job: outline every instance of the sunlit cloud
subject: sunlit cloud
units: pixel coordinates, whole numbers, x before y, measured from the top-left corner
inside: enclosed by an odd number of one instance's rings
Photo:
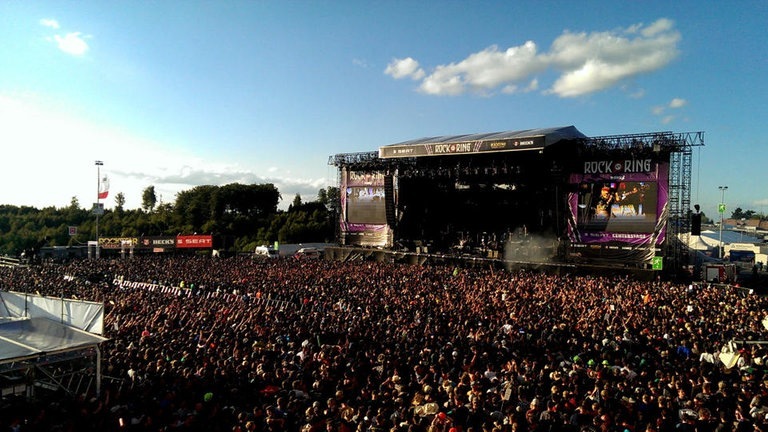
[[[58,33],[46,38],[48,40],[56,44],[61,51],[67,54],[75,56],[82,56],[90,49],[86,39],[90,37],[77,31],[62,34]],[[39,20],[40,25],[56,30],[62,28],[57,20],[50,18],[44,18]]]
[[[79,32],[72,32],[63,36],[59,35],[55,35],[54,38],[60,50],[68,54],[76,56],[82,56],[88,51],[89,47],[85,40],[85,37]]]
[[[59,29],[60,27],[58,22],[54,19],[42,19],[39,21],[40,25],[51,28],[55,29]]]
[[[395,59],[387,67],[384,73],[396,79],[409,78],[422,81],[417,88],[420,92],[431,95],[460,95],[468,92],[486,95],[494,91],[510,94],[519,92],[523,82],[532,80],[536,75],[545,71],[554,71],[557,77],[543,92],[565,98],[580,96],[608,89],[637,76],[662,69],[678,56],[678,44],[681,38],[672,21],[662,18],[649,25],[636,24],[624,29],[603,32],[577,33],[566,31],[554,41],[547,52],[539,52],[535,42],[528,41],[521,45],[502,49],[494,45],[472,54],[460,61],[434,66],[428,75],[421,67],[418,61],[410,57],[403,59]]]
[[[676,115],[667,114],[667,110],[675,109],[679,109],[687,105],[687,100],[680,98],[674,98],[665,105],[658,105],[651,108],[651,111],[653,115],[660,117],[660,122],[665,125],[669,124],[678,118]]]
[[[394,59],[387,67],[384,72],[386,74],[391,76],[396,79],[406,78],[407,77],[416,80],[423,78],[425,73],[424,70],[419,67],[419,63],[412,58],[408,57],[403,59]]]
[[[687,101],[684,99],[679,98],[675,98],[671,100],[669,104],[669,108],[676,109],[676,108],[680,108],[686,105],[687,105]]]
[[[509,48],[503,51],[494,46],[473,54],[460,62],[436,67],[433,73],[426,77],[419,88],[420,92],[436,95],[448,95],[461,94],[468,90],[483,93],[504,85],[517,87],[518,83],[545,69],[546,65],[538,59],[536,45],[532,42],[528,42],[522,46]]]

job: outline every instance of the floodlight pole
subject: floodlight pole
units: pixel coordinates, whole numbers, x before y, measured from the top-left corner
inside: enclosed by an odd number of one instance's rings
[[[95,164],[97,167],[97,194],[96,207],[94,210],[96,213],[96,240],[95,257],[98,258],[100,257],[99,243],[99,219],[100,189],[101,182],[100,173],[100,167],[103,166],[103,161],[97,160],[96,159]]]
[[[728,186],[718,186],[718,188],[721,192],[721,200],[720,205],[718,209],[720,213],[719,241],[718,246],[719,247],[718,254],[718,258],[723,259],[724,251],[722,237],[724,219],[723,217],[725,210],[724,196],[725,192],[728,188]]]

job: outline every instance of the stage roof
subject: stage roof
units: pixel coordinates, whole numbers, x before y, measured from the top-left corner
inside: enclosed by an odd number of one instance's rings
[[[556,127],[489,133],[428,137],[417,139],[380,147],[378,156],[383,159],[390,158],[404,158],[426,156],[439,156],[517,151],[538,150],[564,140],[578,140],[588,138],[573,126]]]
[[[0,364],[53,354],[81,349],[97,345],[108,339],[46,318],[32,318],[26,319],[0,321]]]

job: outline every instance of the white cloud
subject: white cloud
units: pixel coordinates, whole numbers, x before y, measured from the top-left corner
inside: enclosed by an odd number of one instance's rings
[[[597,59],[593,60],[588,60],[577,69],[566,72],[555,82],[550,92],[558,95],[562,97],[572,97],[595,92],[615,84],[620,80],[623,75],[621,71],[616,68]]]
[[[63,36],[59,35],[55,35],[54,38],[60,50],[68,54],[78,56],[84,55],[88,51],[89,47],[85,40],[85,37],[79,32],[71,32]]]
[[[23,205],[41,208],[53,206],[60,207],[68,206],[72,197],[77,197],[82,208],[89,208],[96,197],[98,180],[95,160],[102,160],[101,174],[110,176],[110,196],[103,202],[107,208],[113,208],[115,196],[122,191],[126,199],[125,208],[130,209],[140,208],[142,191],[149,186],[155,186],[156,194],[165,202],[174,203],[177,193],[202,185],[223,185],[237,182],[245,184],[274,183],[284,198],[280,208],[287,207],[296,193],[300,193],[305,199],[316,196],[318,190],[333,182],[325,178],[295,177],[275,167],[268,167],[262,172],[240,166],[240,161],[230,162],[205,158],[176,149],[166,150],[167,144],[128,134],[118,128],[98,124],[73,116],[63,104],[43,100],[35,95],[9,96],[0,93],[0,142],[12,143],[15,151],[7,155],[3,168],[0,172],[0,184],[15,186],[3,189],[1,204]]]
[[[678,54],[677,45],[681,36],[675,29],[672,21],[662,18],[649,25],[636,24],[626,28],[607,32],[579,33],[565,32],[553,42],[548,52],[538,53],[536,44],[532,41],[502,50],[495,46],[488,47],[457,62],[435,66],[432,73],[426,75],[414,58],[395,59],[384,72],[397,79],[407,77],[423,80],[419,86],[419,91],[433,95],[457,95],[469,92],[487,94],[497,89],[505,93],[517,93],[521,83],[546,70],[555,70],[559,75],[545,93],[566,97],[575,97],[607,89],[636,76],[658,70],[669,64]]]
[[[39,21],[40,25],[51,28],[55,29],[59,29],[60,27],[58,22],[54,19],[42,19]]]
[[[367,68],[368,66],[367,62],[365,60],[356,58],[352,60],[353,65],[363,68]]]
[[[659,35],[665,34],[673,30],[674,26],[673,21],[665,18],[661,18],[656,21],[648,26],[644,28],[640,24],[638,27],[640,31],[643,36],[649,38],[653,38]]]
[[[400,79],[408,77],[415,80],[423,78],[425,72],[419,66],[418,62],[412,58],[409,57],[404,59],[394,59],[387,67],[384,72],[386,74],[391,76],[396,79]]]
[[[508,48],[504,51],[499,51],[498,47],[492,46],[471,55],[460,62],[447,65],[438,66],[433,73],[425,78],[419,90],[427,94],[444,95],[460,94],[468,90],[483,93],[492,90],[500,86],[506,86],[507,93],[512,88],[516,88],[516,83],[544,69],[545,65],[539,61],[536,54],[537,50],[536,44],[530,41],[521,46]]]
[[[652,114],[659,117],[663,116],[660,120],[661,123],[665,125],[669,124],[678,118],[674,115],[666,114],[668,109],[676,109],[681,108],[687,104],[687,100],[680,98],[673,98],[669,103],[664,106],[658,105],[651,108]]]
[[[680,108],[686,105],[687,105],[687,101],[684,99],[679,98],[675,98],[671,100],[669,104],[669,108],[674,108],[672,109]]]
[[[524,91],[527,92],[531,92],[537,90],[539,87],[539,83],[538,79],[533,79],[529,84]]]
[[[670,20],[662,19],[645,28],[636,26],[625,32],[565,33],[556,39],[550,52],[547,56],[552,67],[561,71],[562,75],[553,85],[551,91],[562,97],[573,97],[598,91],[611,87],[624,80],[644,73],[648,73],[662,68],[668,64],[678,55],[677,44],[680,39],[680,34],[672,29]]]
[[[84,35],[80,32],[71,32],[64,34],[56,34],[51,38],[46,39],[50,41],[55,42],[60,50],[68,54],[76,56],[82,56],[88,51],[89,47],[86,40],[89,36]],[[60,25],[57,20],[49,18],[44,18],[39,21],[40,25],[56,30],[60,30]]]
[[[518,86],[511,84],[507,84],[509,85],[505,85],[502,89],[501,92],[505,94],[513,94],[518,92],[519,91]]]
[[[173,202],[179,192],[192,189],[197,186],[206,185],[221,186],[234,183],[247,184],[274,184],[283,197],[282,204],[287,205],[297,193],[306,198],[315,196],[320,188],[328,187],[326,179],[320,178],[295,178],[271,172],[267,176],[236,166],[223,163],[212,163],[194,159],[186,159],[184,164],[178,166],[162,169],[124,172],[116,169],[112,175],[134,180],[137,184],[154,185],[158,194],[163,194],[164,202]]]

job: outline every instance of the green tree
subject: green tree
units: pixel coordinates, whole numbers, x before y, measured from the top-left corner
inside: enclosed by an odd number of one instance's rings
[[[330,186],[325,190],[321,189],[321,191],[324,191],[325,196],[325,200],[324,204],[330,213],[330,217],[335,221],[340,213],[341,206],[341,202],[340,191],[338,187],[334,187]]]
[[[301,195],[297,193],[295,196],[291,205],[289,205],[288,212],[290,212],[293,210],[299,209],[302,205],[302,200]]]
[[[757,212],[753,210],[746,210],[746,211],[739,207],[732,212],[731,218],[734,219],[745,219],[745,220],[754,218],[754,217],[758,216]]]
[[[324,205],[328,206],[328,196],[327,192],[325,188],[321,188],[318,192],[317,197],[317,201]]]
[[[212,234],[221,241],[219,245],[227,250],[250,251],[258,244],[271,244],[275,241],[294,242],[328,241],[332,239],[336,220],[328,210],[337,200],[329,198],[339,190],[331,187],[324,194],[318,193],[318,201],[306,202],[295,200],[290,213],[279,211],[280,191],[272,184],[245,185],[236,183],[222,186],[200,186],[179,193],[174,203],[157,203],[147,199],[145,209],[120,210],[124,197],[122,193],[115,197],[116,209],[105,211],[99,219],[99,234],[103,236],[145,236],[187,234],[195,232]],[[90,209],[82,209],[74,196],[70,205],[59,209],[52,206],[39,210],[33,207],[0,205],[0,253],[16,255],[25,250],[34,251],[43,246],[80,245],[95,238],[96,220]],[[77,226],[78,236],[69,237],[68,226]],[[154,197],[154,186],[145,190],[148,199]]]
[[[179,227],[179,231],[186,234],[190,234],[194,232],[203,232],[203,226],[210,220],[214,218],[215,212],[215,196],[218,190],[218,186],[206,185],[198,186],[188,190],[177,193],[176,203],[174,207],[174,211],[177,216],[180,223]]]
[[[122,193],[124,192],[120,192],[116,194],[115,198],[115,202],[116,206],[115,209],[120,212],[124,211],[125,199],[125,195]]]
[[[152,212],[157,202],[157,198],[154,185],[151,185],[144,189],[142,196],[142,208],[147,212]]]

